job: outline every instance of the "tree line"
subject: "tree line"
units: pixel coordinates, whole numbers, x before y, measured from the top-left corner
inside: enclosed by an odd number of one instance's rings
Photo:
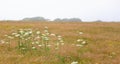
[[[21,20],[26,21],[50,21],[63,22],[76,22],[74,21],[78,22],[82,22],[82,20],[78,18],[66,18],[60,19],[62,18],[57,18],[53,20],[48,19],[43,17],[32,17],[30,18],[24,18]]]

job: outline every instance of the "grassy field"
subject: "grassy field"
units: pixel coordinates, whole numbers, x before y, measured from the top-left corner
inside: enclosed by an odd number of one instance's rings
[[[110,23],[104,22],[0,22],[0,40],[5,39],[5,36],[3,35],[9,34],[18,30],[19,29],[25,29],[29,28],[33,30],[40,30],[40,31],[44,30],[45,25],[46,26],[48,27],[50,32],[57,34],[59,34],[63,37],[65,45],[61,48],[58,50],[54,50],[52,49],[48,52],[44,52],[34,51],[27,52],[24,54],[19,53],[15,47],[14,49],[15,43],[13,39],[13,44],[9,46],[14,46],[10,48],[5,43],[5,45],[0,43],[0,64],[70,64],[75,61],[79,63],[77,64],[120,64],[120,23],[108,22]],[[70,45],[76,43],[76,41],[78,38],[79,37],[80,37],[86,41],[87,43],[88,44],[83,47],[77,47]],[[80,36],[79,36],[76,34],[80,31],[84,33]]]

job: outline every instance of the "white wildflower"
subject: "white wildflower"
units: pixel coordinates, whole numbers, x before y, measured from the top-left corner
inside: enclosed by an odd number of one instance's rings
[[[25,50],[27,48],[22,48],[20,49]]]
[[[56,45],[58,46],[59,44],[57,41]]]
[[[32,42],[32,44],[35,44],[35,42]]]
[[[58,40],[62,40],[62,38],[58,38]]]
[[[14,39],[14,37],[10,36],[7,37],[10,39]]]
[[[110,53],[113,55],[116,55],[116,53],[114,52]]]
[[[78,62],[76,61],[74,61],[70,64],[78,64]]]
[[[84,41],[80,44],[84,44],[82,45],[86,44],[86,41]]]
[[[48,33],[48,30],[44,30],[45,33]]]
[[[29,32],[27,32],[23,35],[25,36],[29,35]]]
[[[29,34],[32,34],[32,31],[29,31]]]
[[[49,39],[48,37],[44,37],[44,38],[47,42]]]
[[[19,37],[20,35],[21,34],[16,34],[15,37]]]
[[[49,45],[51,44],[47,45],[49,47],[52,45]]]
[[[45,25],[45,29],[48,29],[47,25],[46,27]]]
[[[21,35],[22,33],[23,35],[24,31],[22,29],[19,31]]]
[[[74,46],[76,44],[71,44]]]
[[[79,32],[80,35],[84,33],[83,32]]]
[[[29,39],[24,39],[27,41]]]
[[[38,36],[34,39],[39,39],[41,37],[39,36]]]
[[[78,39],[77,42],[80,42],[82,40]]]
[[[36,49],[36,47],[32,47],[32,49]]]
[[[79,42],[83,41],[83,39],[78,39],[77,42]]]
[[[82,47],[84,45],[79,44],[76,44],[77,47]]]
[[[4,40],[3,40],[0,41],[3,45],[5,42]]]
[[[20,43],[20,47],[21,46],[24,44]]]
[[[40,31],[38,31],[35,33],[39,35],[40,33]]]
[[[52,36],[57,36],[54,34],[49,34]]]
[[[65,41],[61,40],[59,41],[62,43]]]
[[[34,43],[39,44],[39,42],[37,41]]]
[[[9,44],[9,42],[4,42],[7,44]]]
[[[64,43],[61,43],[61,45],[64,45]]]
[[[25,38],[22,36],[19,37],[24,40]]]
[[[18,33],[12,33],[12,35],[16,35]]]
[[[48,32],[44,33],[47,35],[50,35],[50,33]]]
[[[59,35],[60,36],[56,36],[59,38],[63,37]]]
[[[42,34],[42,36],[47,36],[44,34]]]
[[[38,45],[40,47],[43,45]]]
[[[9,35],[3,35],[7,37]]]

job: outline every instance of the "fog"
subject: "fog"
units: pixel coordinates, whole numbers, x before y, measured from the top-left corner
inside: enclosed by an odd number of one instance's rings
[[[30,17],[41,16],[52,20],[56,18],[79,18],[83,20],[84,21],[92,21],[96,20],[111,21],[120,21],[120,7],[119,9],[120,4],[120,0],[0,0],[0,20],[19,20],[26,17]]]

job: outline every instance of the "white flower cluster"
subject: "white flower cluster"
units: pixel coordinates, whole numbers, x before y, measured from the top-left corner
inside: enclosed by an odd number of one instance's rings
[[[65,45],[64,41],[63,36],[52,33],[49,32],[48,27],[45,27],[45,31],[44,29],[43,32],[38,30],[36,31],[31,30],[33,29],[19,29],[19,30],[15,32],[10,34],[11,35],[4,35],[7,37],[7,41],[3,40],[0,40],[0,43],[5,44],[3,43],[12,44],[12,41],[16,41],[18,45],[16,45],[18,49],[26,51],[24,50],[39,50],[43,49],[41,50],[45,49],[45,50],[49,48],[50,50],[52,46],[53,47],[55,47],[51,49],[57,49],[61,48],[61,46]],[[87,44],[87,42],[80,38],[78,40],[77,38],[76,44],[71,44],[78,47],[82,47]],[[79,35],[83,34],[83,32],[79,32]],[[70,63],[73,64],[77,64],[77,62],[72,62],[74,63]]]
[[[74,61],[70,64],[78,64],[78,62],[76,61]]]
[[[12,39],[16,40],[18,45],[16,46],[21,50],[25,50],[30,49],[34,50],[35,49],[39,49],[43,48],[41,49],[46,48],[50,48],[52,46],[56,48],[54,49],[59,49],[59,46],[64,45],[64,42],[62,36],[54,34],[55,33],[51,33],[48,31],[48,27],[45,27],[45,31],[44,29],[43,34],[42,32],[38,30],[39,31],[34,31],[31,29],[19,29],[19,30],[15,32],[10,34],[11,35],[5,35],[6,38],[7,36],[7,41],[13,41],[10,39]],[[53,44],[54,43],[49,42],[53,40],[50,39],[53,37],[55,37],[57,42]],[[0,43],[7,43],[5,41],[1,40]]]
[[[78,47],[82,47],[87,44],[87,42],[81,38],[79,38],[78,40],[77,38],[77,42],[76,46]],[[79,35],[82,35],[83,33],[84,32],[79,32]]]

